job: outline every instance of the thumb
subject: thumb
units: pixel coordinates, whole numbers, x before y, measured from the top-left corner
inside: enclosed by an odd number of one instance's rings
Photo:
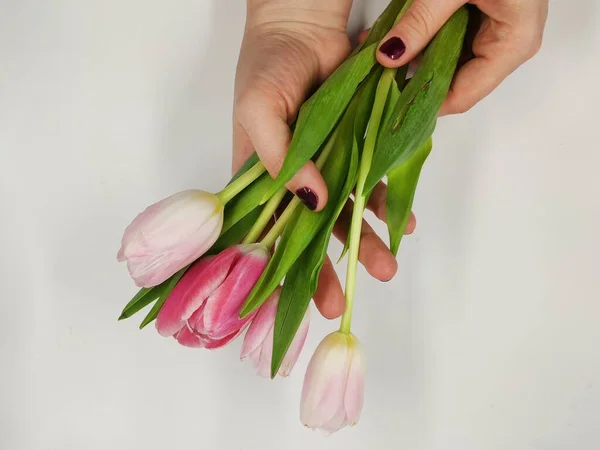
[[[466,0],[414,0],[399,21],[382,40],[377,56],[378,61],[385,67],[395,68],[405,65],[417,56],[452,15],[461,6],[466,3]]]

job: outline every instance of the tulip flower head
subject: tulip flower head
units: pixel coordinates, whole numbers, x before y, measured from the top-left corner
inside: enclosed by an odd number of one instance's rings
[[[252,321],[245,336],[241,352],[241,360],[249,358],[256,370],[258,375],[264,377],[269,377],[271,372],[271,365],[273,346],[274,325],[281,288],[279,287],[274,292],[260,308]],[[310,320],[309,315],[308,309],[285,356],[278,372],[280,376],[285,377],[290,374],[299,357],[305,342],[308,332]]]
[[[190,267],[167,298],[157,317],[156,326],[159,334],[166,337],[173,336],[180,344],[190,347],[202,347],[210,349],[222,347],[239,335],[254,316],[250,315],[242,319],[239,318],[240,309],[268,263],[269,251],[261,244],[248,244],[231,247],[214,256],[200,259]]]
[[[122,244],[118,254],[118,261],[126,261],[130,275],[139,287],[150,287],[158,285],[203,255],[218,239],[223,223],[223,205],[216,195],[198,190],[189,190],[175,194],[152,205],[136,217],[126,229],[122,239]]]
[[[363,404],[364,388],[365,361],[362,346],[354,335],[338,331],[330,334],[320,343],[312,357],[305,376],[301,400],[300,417],[305,426],[314,429],[319,429],[326,434],[331,434],[348,425],[354,425],[359,419]]]

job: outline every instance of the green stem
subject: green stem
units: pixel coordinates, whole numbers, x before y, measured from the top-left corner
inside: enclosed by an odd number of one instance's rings
[[[298,197],[294,197],[284,211],[279,219],[275,223],[264,238],[260,242],[268,248],[271,248],[275,243],[277,239],[283,231],[289,220],[295,211],[296,207],[301,203]]]
[[[279,205],[287,192],[287,188],[283,187],[276,193],[271,198],[264,207],[261,213],[255,223],[250,230],[243,241],[244,244],[247,244],[256,242],[272,218]]]
[[[273,246],[289,221],[300,201],[298,197],[294,196],[294,197],[284,211],[281,216],[267,234],[260,242],[268,248]],[[320,170],[322,169],[333,148],[338,135],[338,129],[336,128],[332,134],[315,162],[316,167]],[[279,192],[274,195],[277,196]]]
[[[224,205],[226,204],[255,180],[264,173],[265,169],[264,165],[258,161],[255,165],[235,180],[230,183],[222,190],[216,194]]]
[[[366,136],[359,169],[355,195],[355,200],[350,228],[349,249],[345,293],[345,309],[340,326],[340,331],[347,334],[350,332],[354,298],[362,222],[366,201],[364,190],[365,182],[370,169],[377,138],[382,117],[387,102],[389,90],[395,77],[396,69],[386,69],[381,76],[377,89]]]

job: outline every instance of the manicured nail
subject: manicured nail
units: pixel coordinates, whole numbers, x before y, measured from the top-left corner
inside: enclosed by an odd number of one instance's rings
[[[318,197],[311,189],[306,187],[302,187],[296,191],[296,195],[309,209],[314,211],[316,209],[318,202]]]
[[[382,44],[379,50],[385,55],[392,60],[396,60],[400,58],[406,51],[406,47],[404,43],[400,38],[396,37],[392,37]]]

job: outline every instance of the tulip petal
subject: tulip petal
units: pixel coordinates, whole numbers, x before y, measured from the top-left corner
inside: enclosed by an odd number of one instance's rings
[[[150,206],[136,217],[126,229],[123,237],[122,246],[126,257],[143,254],[150,248],[158,247],[165,249],[178,246],[183,239],[198,234],[209,224],[215,225],[212,221],[218,216],[222,206],[214,194],[198,190],[188,190],[177,193]]]
[[[187,327],[183,327],[181,330],[176,333],[173,337],[182,345],[187,347],[196,348],[201,348],[205,346],[202,340],[193,333]]]
[[[364,397],[364,387],[365,365],[364,351],[359,341],[355,339],[352,346],[351,352],[352,352],[350,368],[349,369],[344,400],[344,407],[349,423],[353,425],[358,422],[362,410]]]
[[[237,331],[222,339],[216,340],[210,339],[205,336],[200,338],[203,342],[205,348],[211,350],[220,348],[225,346],[234,340],[238,336],[240,335],[243,329]]]
[[[341,403],[335,415],[320,427],[321,432],[325,435],[330,435],[341,429],[349,424],[346,412],[344,408],[343,403]]]
[[[318,346],[308,366],[303,386],[301,404],[301,421],[310,428],[320,428],[339,415],[339,409],[343,407],[344,396],[350,359],[350,352],[346,341],[348,336],[337,332],[329,335]]]
[[[240,309],[268,263],[268,250],[261,244],[252,244],[245,246],[238,246],[244,254],[235,264],[225,280],[210,296],[206,301],[204,313],[204,324],[208,335],[213,339],[220,339],[239,329],[251,319],[253,315],[239,320]]]
[[[271,363],[273,347],[273,329],[271,329],[265,340],[260,348],[260,354],[257,362],[254,367],[255,367],[257,375],[265,378],[269,378],[271,369]]]
[[[199,309],[194,312],[187,322],[193,332],[200,336],[204,338],[211,339],[207,337],[207,332],[204,325],[204,311],[206,303],[204,303]]]
[[[201,307],[205,301],[223,282],[226,278],[230,269],[242,255],[233,246],[214,257],[203,258],[190,267],[167,298],[157,317],[156,326],[159,334],[166,337],[171,336],[183,327],[185,321],[191,317],[193,313]]]
[[[213,194],[197,190],[188,190],[169,197],[149,207],[137,216],[126,229],[122,239],[122,244],[117,256],[118,261],[127,261],[128,270],[138,286],[150,287],[160,284],[182,268],[190,264],[201,256],[212,246],[219,236],[223,221],[223,206],[218,198]]]
[[[280,376],[285,377],[289,376],[294,366],[298,360],[306,340],[308,334],[310,322],[310,309],[307,309],[306,313],[286,354],[283,360],[278,373]]]
[[[169,275],[163,269],[167,262],[172,262],[173,260],[170,253],[163,253],[152,256],[142,255],[141,257],[133,256],[129,257],[126,262],[128,270],[137,287],[153,287],[163,282],[173,274]],[[172,267],[179,266],[178,262]],[[182,268],[186,265],[184,265],[179,268]]]
[[[261,347],[270,334],[272,341],[274,322],[281,288],[278,288],[259,309],[256,315],[253,319],[245,336],[241,352],[241,360],[245,359],[248,355]]]

